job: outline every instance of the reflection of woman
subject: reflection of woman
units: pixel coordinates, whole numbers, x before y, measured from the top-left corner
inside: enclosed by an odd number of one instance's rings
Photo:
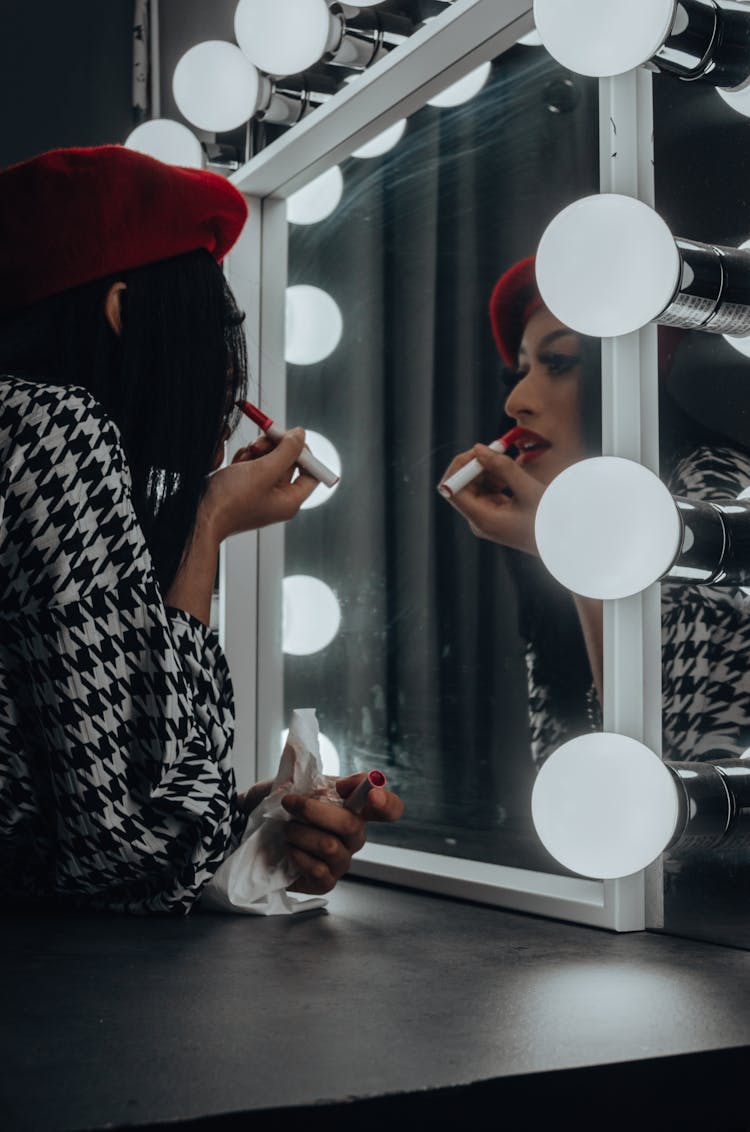
[[[304,440],[301,429],[288,433],[274,450],[264,439],[240,452],[230,466],[217,471],[246,379],[242,321],[218,263],[242,229],[247,209],[240,193],[219,175],[171,167],[117,146],[84,150],[57,150],[0,173],[0,366],[0,630],[0,891],[130,911],[187,911],[242,833],[247,814],[269,788],[260,784],[238,799],[230,760],[233,728],[232,690],[225,658],[208,623],[219,545],[228,535],[292,518],[316,482],[293,471]],[[288,849],[300,876],[294,890],[317,893],[331,889],[364,839],[362,818],[322,801],[288,795]],[[402,803],[381,789],[363,817],[397,817]],[[341,796],[353,789],[356,778],[339,781]]]
[[[543,304],[535,283],[533,258],[514,265],[496,284],[489,309],[497,347],[512,376],[504,410],[526,431],[517,442],[520,452],[515,460],[481,445],[456,457],[445,473],[445,479],[475,455],[485,472],[450,500],[478,536],[536,557],[533,516],[544,489],[565,467],[599,450],[600,388],[596,345],[562,325]],[[665,754],[673,760],[738,755],[750,745],[750,674],[742,659],[750,643],[750,600],[737,590],[700,586],[688,588],[667,582],[663,587],[664,723]],[[585,645],[589,669],[578,693],[579,705],[561,713],[555,702],[555,682],[569,682],[575,665],[576,626],[565,626],[552,617],[523,618],[534,599],[532,588],[541,576],[536,570],[531,581],[519,555],[515,570],[521,584],[522,632],[526,622],[532,752],[537,765],[566,739],[598,724],[597,702],[602,697],[602,605],[597,601],[570,594]],[[750,483],[750,455],[733,447],[696,442],[679,411],[672,405],[662,430],[665,477],[673,494],[705,499],[734,498]],[[586,683],[595,689],[588,721],[583,706]],[[555,668],[543,663],[545,652],[559,659]]]

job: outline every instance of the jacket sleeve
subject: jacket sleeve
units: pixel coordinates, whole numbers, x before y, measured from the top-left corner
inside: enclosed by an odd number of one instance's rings
[[[204,885],[239,838],[242,826],[230,756],[233,734],[232,689],[227,665],[215,633],[186,613],[164,607],[131,498],[129,473],[117,430],[96,401],[84,391],[17,384],[10,413],[3,407],[0,434],[5,453],[1,494],[0,581],[4,667],[15,723],[16,809],[30,808],[39,815],[45,862],[30,871],[58,896],[89,906],[133,912],[188,911]]]
[[[669,759],[690,761],[740,756],[750,745],[750,672],[746,660],[750,643],[750,597],[747,591],[735,585],[691,585],[666,579],[662,584],[663,731],[664,754]],[[732,448],[699,446],[677,465],[668,485],[674,496],[718,502],[733,500],[750,485],[750,460],[745,453]]]

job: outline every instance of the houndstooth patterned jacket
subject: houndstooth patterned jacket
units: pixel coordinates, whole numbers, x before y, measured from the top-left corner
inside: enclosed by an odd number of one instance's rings
[[[225,856],[238,844],[245,818],[238,810],[230,757],[233,735],[233,698],[228,668],[215,633],[185,612],[164,607],[130,496],[130,476],[116,427],[88,392],[0,377],[0,892],[29,895],[96,908],[139,913],[188,911]]]

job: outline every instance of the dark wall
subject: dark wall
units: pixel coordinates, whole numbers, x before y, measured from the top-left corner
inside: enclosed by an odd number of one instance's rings
[[[131,107],[131,79],[133,0],[76,0],[66,3],[48,0],[35,3],[7,2],[2,3],[3,33],[0,37],[0,105],[3,111],[3,125],[0,134],[0,168],[52,148],[123,142],[134,125]]]

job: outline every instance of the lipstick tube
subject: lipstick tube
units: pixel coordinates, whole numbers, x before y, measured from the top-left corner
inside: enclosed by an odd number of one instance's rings
[[[475,479],[484,470],[478,459],[474,458],[438,486],[437,490],[444,498],[449,499]],[[501,454],[505,454],[523,430],[518,425],[502,436],[489,444],[489,448]]]
[[[375,769],[370,771],[366,777],[359,784],[352,793],[348,796],[344,802],[344,807],[358,814],[365,807],[370,790],[374,787],[384,787],[386,783],[386,776],[379,770]]]
[[[315,457],[305,444],[296,463],[312,476],[329,488],[335,486],[339,481],[340,477]],[[236,405],[272,440],[278,443],[285,435],[285,430],[249,401],[237,401]]]

